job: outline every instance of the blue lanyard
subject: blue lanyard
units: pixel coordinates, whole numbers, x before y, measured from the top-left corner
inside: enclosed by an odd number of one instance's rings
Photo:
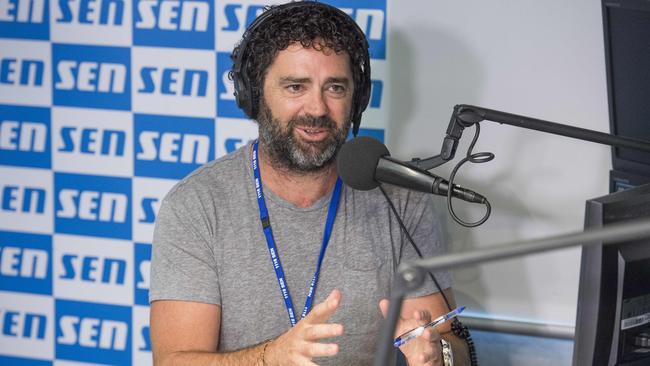
[[[269,215],[264,198],[258,161],[258,141],[253,144],[252,166],[254,174],[254,181],[262,225],[271,259],[285,304],[291,325],[295,327],[296,321],[293,304],[285,278],[286,278],[282,267],[270,224]],[[310,285],[304,308],[301,315],[301,319],[305,317],[311,308],[321,266],[329,240],[338,208],[339,201],[342,183],[340,178],[338,178],[331,198],[323,237],[323,241],[318,260],[316,269]]]

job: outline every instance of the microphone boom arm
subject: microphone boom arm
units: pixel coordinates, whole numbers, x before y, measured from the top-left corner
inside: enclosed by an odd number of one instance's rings
[[[408,163],[422,170],[429,170],[439,166],[454,158],[456,150],[464,129],[485,120],[539,131],[607,145],[615,147],[626,148],[650,152],[650,142],[610,134],[543,120],[470,105],[455,105],[446,133],[441,150],[441,154],[425,159],[414,158]]]

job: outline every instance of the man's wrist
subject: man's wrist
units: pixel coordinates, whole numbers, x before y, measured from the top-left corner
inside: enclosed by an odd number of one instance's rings
[[[272,341],[273,340],[269,340],[265,342],[262,348],[261,358],[261,362],[262,366],[269,366],[266,359],[266,352],[269,345]]]
[[[262,366],[271,366],[270,357],[270,352],[267,352],[269,347],[273,340],[272,339],[264,342],[261,346],[261,351],[259,359],[259,364]]]

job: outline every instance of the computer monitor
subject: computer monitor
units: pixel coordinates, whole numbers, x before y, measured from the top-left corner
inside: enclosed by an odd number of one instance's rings
[[[643,239],[604,246],[598,245],[583,247],[582,251],[573,361],[573,365],[580,366],[620,365],[625,366],[650,365],[650,239]],[[585,229],[601,227],[614,223],[650,217],[650,183],[633,188],[586,201]]]
[[[650,141],[650,102],[650,38],[650,1],[628,0],[602,0],[602,5],[605,54],[610,126],[611,133],[621,136]],[[650,153],[626,148],[612,148],[613,169],[622,172],[633,173],[650,177]]]

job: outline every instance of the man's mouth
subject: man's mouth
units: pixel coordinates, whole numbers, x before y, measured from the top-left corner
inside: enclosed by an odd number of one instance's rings
[[[327,137],[329,131],[327,128],[309,127],[297,126],[296,129],[303,138],[309,141],[318,141],[322,140]]]

